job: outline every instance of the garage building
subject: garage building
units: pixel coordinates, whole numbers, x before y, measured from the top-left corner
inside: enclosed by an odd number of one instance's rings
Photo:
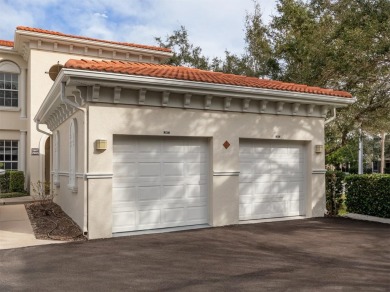
[[[45,124],[53,135],[51,165],[56,201],[91,238],[101,238],[136,232],[143,232],[235,224],[273,218],[297,218],[323,216],[325,211],[324,123],[329,111],[351,104],[354,100],[349,93],[308,86],[166,65],[119,61],[99,61],[70,59],[60,72],[35,118],[37,125]]]

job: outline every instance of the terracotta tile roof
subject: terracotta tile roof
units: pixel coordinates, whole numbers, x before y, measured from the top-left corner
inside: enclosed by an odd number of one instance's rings
[[[37,28],[33,28],[21,26],[17,26],[17,30],[21,30],[40,33],[59,36],[85,40],[101,42],[109,44],[120,45],[137,48],[146,49],[165,52],[171,52],[171,50],[167,48],[165,48],[154,46],[143,45],[131,43],[110,41],[86,37],[67,34],[66,34],[59,32],[41,29]]]
[[[12,41],[0,40],[0,46],[12,47],[14,46],[14,42]]]
[[[281,81],[268,80],[251,77],[208,71],[185,67],[180,67],[167,65],[133,62],[111,61],[79,60],[71,59],[65,63],[65,68],[107,72],[134,75],[183,80],[201,82],[241,86],[267,89],[288,91],[326,95],[351,98],[351,94],[347,92],[308,86],[299,84],[280,82]]]

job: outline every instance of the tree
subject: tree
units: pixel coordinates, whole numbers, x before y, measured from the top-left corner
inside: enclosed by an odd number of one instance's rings
[[[255,13],[247,15],[247,44],[254,44],[267,42],[270,46],[270,50],[265,50],[258,54],[253,54],[251,49],[248,50],[252,57],[267,70],[264,74],[278,80],[348,91],[357,99],[356,103],[348,108],[339,110],[337,120],[326,127],[327,154],[331,154],[346,146],[356,138],[356,129],[361,127],[364,131],[371,132],[388,131],[390,102],[390,0],[313,0],[304,2],[297,0],[279,0],[277,7],[278,14],[272,20],[270,24],[263,29],[264,33],[256,34],[249,33],[261,25],[261,16],[256,10],[260,8],[255,4]],[[274,64],[269,67],[265,64]]]
[[[239,56],[226,51],[223,59],[215,58],[211,61],[203,55],[201,49],[191,44],[188,39],[188,34],[183,26],[163,41],[159,38],[155,38],[161,46],[173,48],[174,56],[169,63],[176,65],[184,65],[197,68],[244,75],[270,78],[283,81],[348,91],[356,98],[357,102],[346,108],[338,110],[338,119],[326,126],[326,153],[329,158],[337,156],[356,142],[358,128],[372,135],[390,131],[390,0],[279,0],[277,4],[277,13],[268,24],[263,24],[260,3],[255,2],[253,12],[247,14],[245,21],[245,53]]]
[[[178,66],[184,66],[207,70],[210,69],[209,62],[208,58],[202,54],[202,49],[198,46],[194,46],[189,40],[188,33],[185,27],[181,25],[180,29],[174,31],[172,35],[166,36],[164,41],[161,37],[154,37],[160,47],[172,49],[173,53],[173,57],[167,60],[167,64]]]

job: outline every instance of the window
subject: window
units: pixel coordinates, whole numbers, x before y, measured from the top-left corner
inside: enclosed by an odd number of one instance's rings
[[[0,107],[19,107],[18,97],[19,99],[19,81],[20,69],[15,63],[8,61],[2,61],[0,64]]]
[[[0,140],[0,167],[1,169],[10,170],[18,170],[18,141],[16,140]]]
[[[0,72],[0,106],[13,107],[18,107],[18,74]]]
[[[73,192],[77,192],[76,169],[77,171],[77,120],[73,119],[70,124],[69,141],[69,187]]]

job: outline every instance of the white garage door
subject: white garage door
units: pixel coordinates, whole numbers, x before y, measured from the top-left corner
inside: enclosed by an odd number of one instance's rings
[[[305,185],[304,172],[305,174],[304,150],[303,146],[299,144],[290,142],[273,142],[253,140],[240,140],[240,174],[239,195],[240,199],[239,214],[240,220],[248,220],[279,217],[305,215]]]
[[[167,137],[145,137],[123,136],[114,136],[113,185],[113,233],[131,231],[204,224],[208,223],[208,144],[206,139],[179,138]]]

